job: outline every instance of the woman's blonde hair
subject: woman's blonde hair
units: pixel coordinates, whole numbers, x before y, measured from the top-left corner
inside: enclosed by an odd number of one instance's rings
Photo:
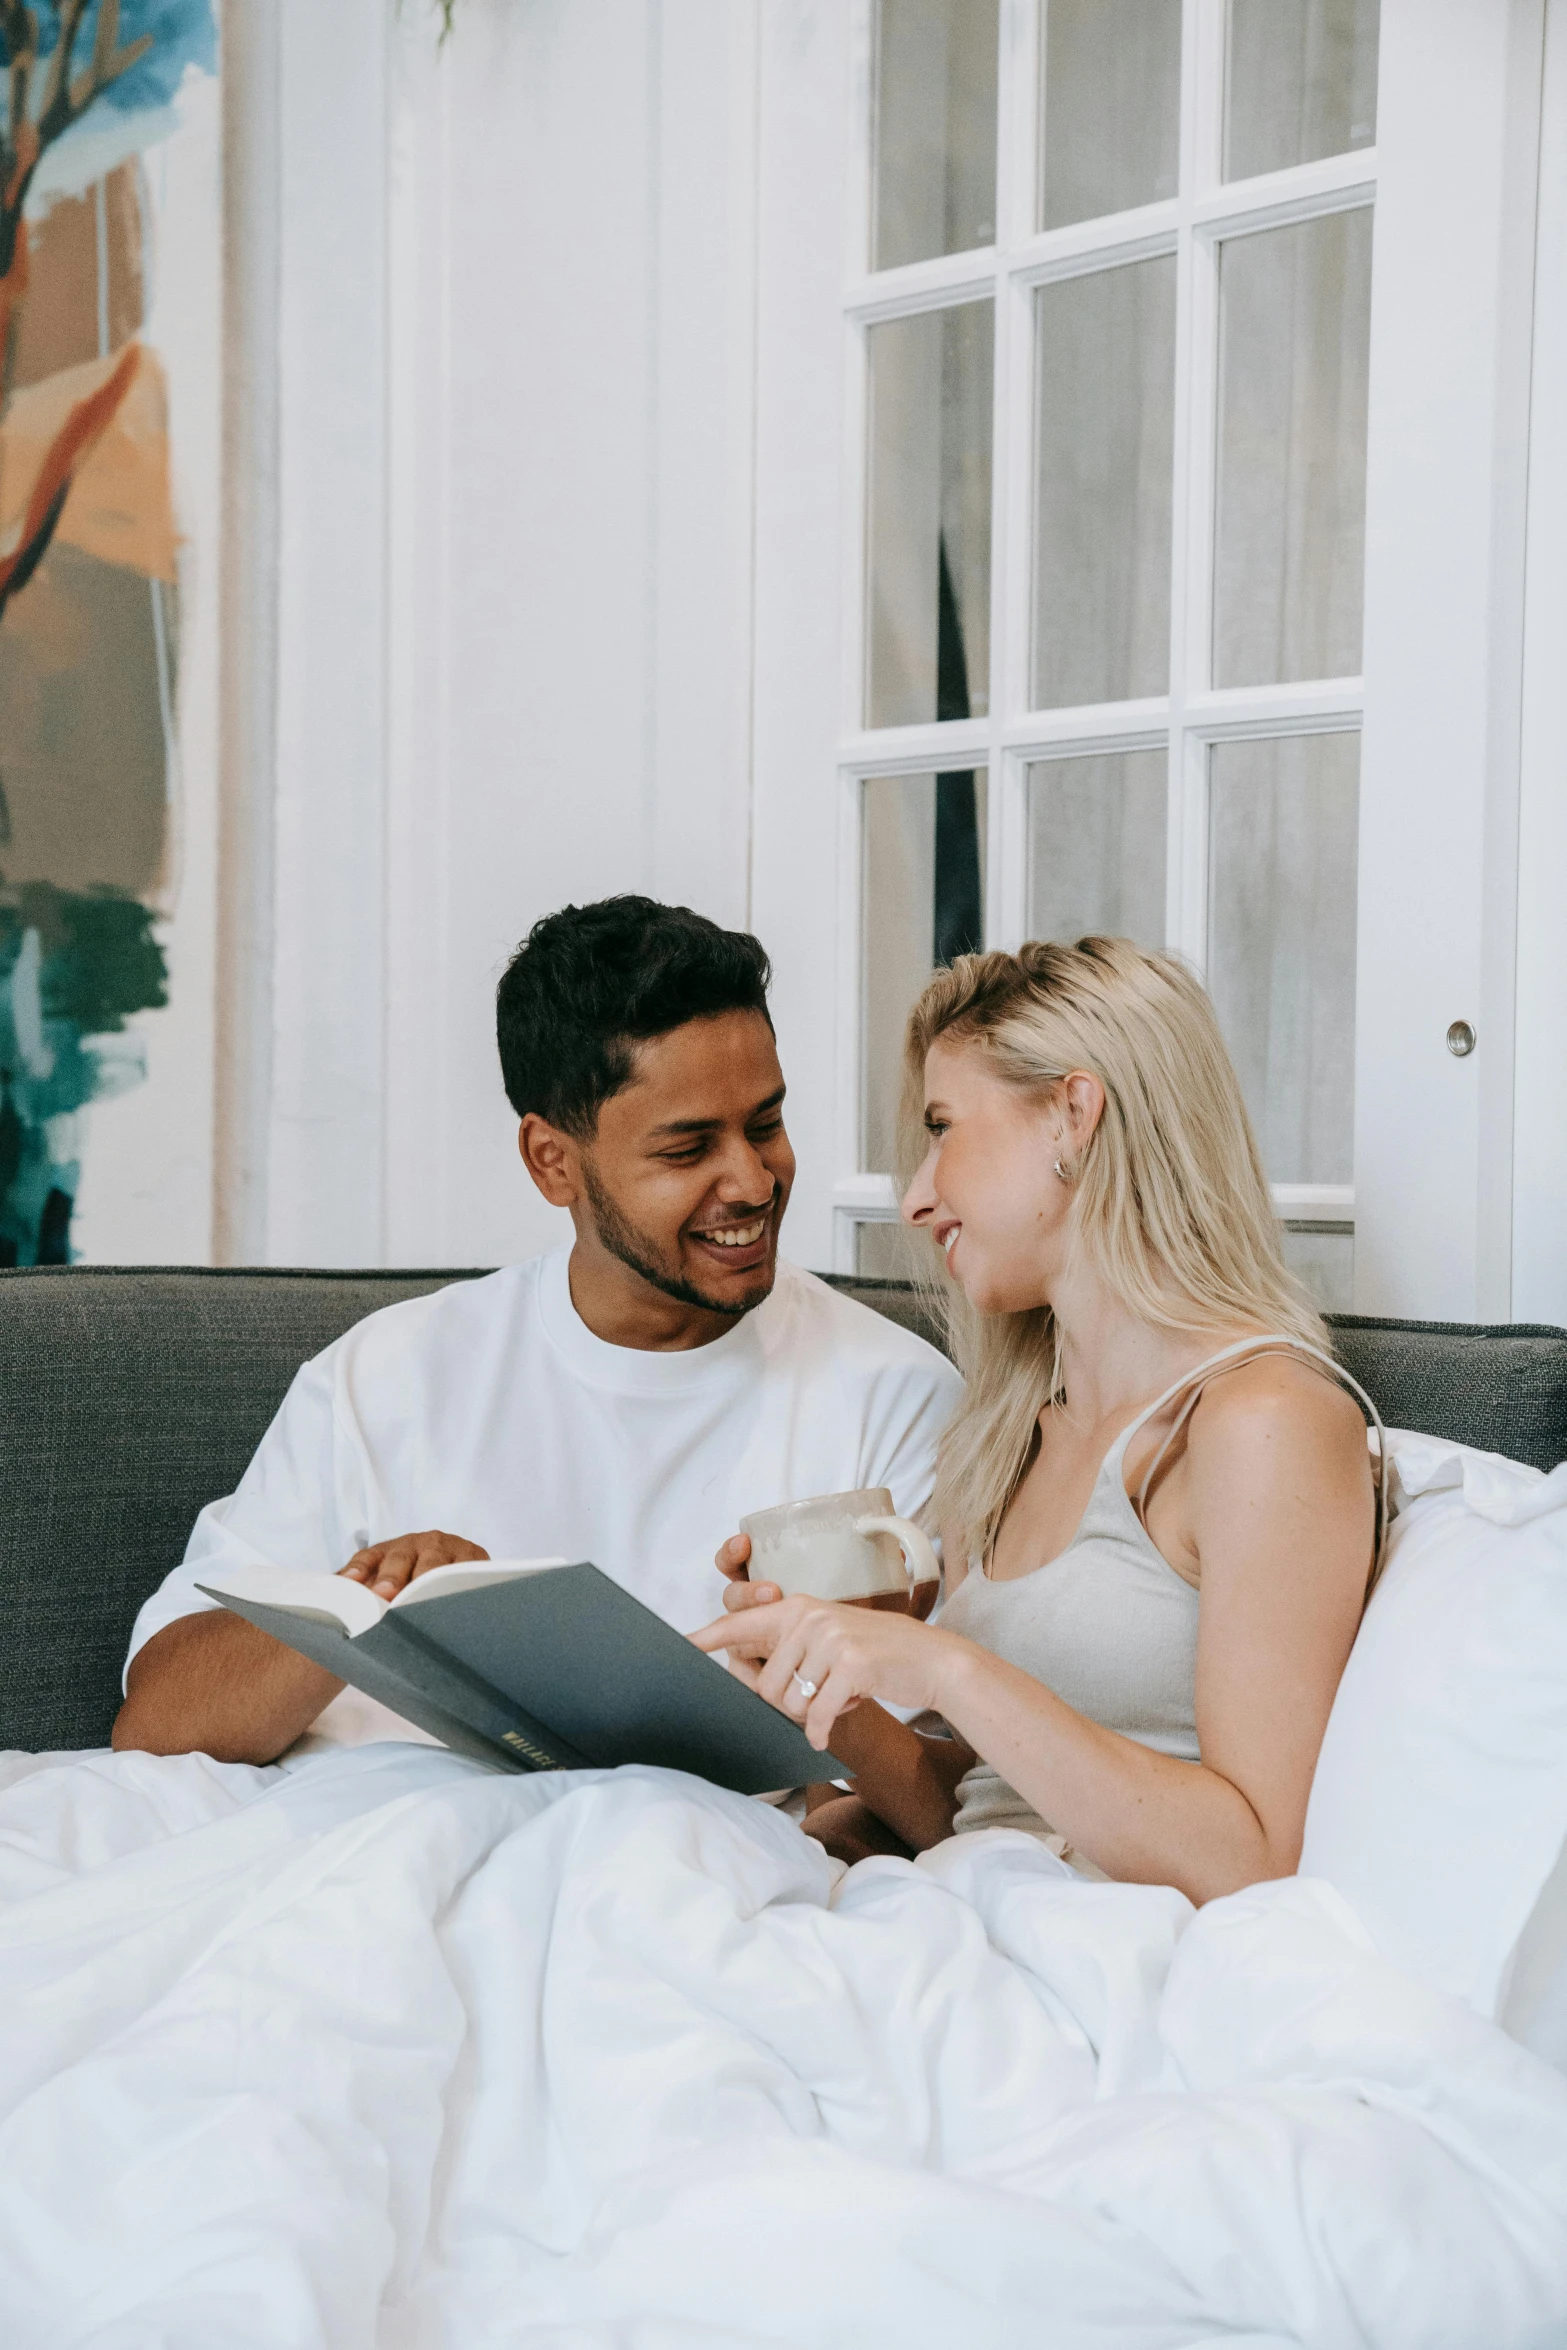
[[[1072,1239],[1083,1260],[1128,1310],[1155,1326],[1197,1332],[1255,1328],[1330,1350],[1324,1325],[1283,1262],[1277,1221],[1238,1080],[1207,994],[1182,962],[1117,938],[1087,937],[1074,944],[1028,943],[1017,953],[965,955],[934,977],[913,1008],[906,1031],[903,1142],[911,1170],[921,1152],[925,1055],[937,1040],[979,1048],[997,1078],[1046,1101],[1070,1072],[1085,1070],[1104,1086],[1104,1114],[1069,1175],[1073,1194]],[[940,1528],[984,1556],[1027,1462],[1038,1413],[1060,1385],[1060,1335],[1049,1308],[982,1317],[932,1268],[942,1287],[953,1351],[968,1389],[943,1442],[931,1515]],[[1047,1161],[1040,1180],[1056,1180]]]

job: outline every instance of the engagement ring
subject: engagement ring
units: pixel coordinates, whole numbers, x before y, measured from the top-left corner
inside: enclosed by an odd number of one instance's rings
[[[807,1701],[812,1700],[817,1693],[818,1685],[813,1681],[803,1677],[796,1671],[792,1676],[792,1681]]]

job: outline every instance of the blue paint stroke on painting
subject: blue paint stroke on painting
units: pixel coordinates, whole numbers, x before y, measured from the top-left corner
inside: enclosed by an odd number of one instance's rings
[[[63,193],[76,193],[123,161],[170,135],[179,125],[176,99],[189,73],[217,74],[220,42],[212,0],[120,0],[118,38],[121,49],[150,34],[153,47],[96,97],[84,115],[50,147],[38,168],[29,209],[35,211]],[[37,7],[39,54],[34,103],[39,102],[60,31],[59,0]],[[82,19],[73,50],[74,66],[90,57],[102,0],[93,0]],[[5,34],[0,30],[0,64],[9,64]]]
[[[69,1223],[79,1177],[76,1112],[137,1082],[145,1072],[139,1040],[123,1036],[128,1016],[167,1002],[167,969],[148,908],[120,892],[70,892],[37,882],[5,891],[0,902],[0,1266],[61,1263],[69,1257]]]
[[[178,90],[188,66],[213,74],[218,68],[218,35],[211,0],[121,0],[118,43],[122,49],[150,34],[153,45],[147,54],[102,93],[95,103],[128,113],[166,106]],[[40,64],[48,62],[58,44],[62,14],[57,0],[38,9],[38,49]],[[84,59],[93,45],[102,0],[91,0],[78,29],[73,63]],[[6,34],[0,28],[0,63],[10,63]]]

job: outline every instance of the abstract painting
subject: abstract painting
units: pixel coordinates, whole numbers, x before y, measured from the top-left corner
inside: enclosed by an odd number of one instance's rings
[[[166,934],[178,882],[177,711],[180,698],[182,534],[175,490],[168,371],[147,329],[159,245],[148,159],[179,130],[192,83],[217,74],[218,44],[211,0],[0,0],[0,626],[0,1266],[68,1263],[91,1109],[144,1082],[147,1053],[135,1018],[166,1004],[171,983]]]

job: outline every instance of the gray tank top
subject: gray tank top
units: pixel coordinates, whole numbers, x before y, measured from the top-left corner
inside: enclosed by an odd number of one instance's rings
[[[1366,1394],[1332,1358],[1291,1338],[1279,1336],[1237,1341],[1192,1370],[1139,1413],[1108,1448],[1077,1531],[1056,1558],[1018,1577],[994,1581],[977,1561],[939,1612],[939,1624],[1021,1668],[1089,1719],[1167,1755],[1194,1761],[1201,1759],[1195,1719],[1195,1670],[1200,1600],[1197,1590],[1172,1568],[1149,1537],[1140,1515],[1156,1472],[1214,1372],[1263,1353],[1286,1350],[1310,1357],[1356,1395],[1379,1432],[1379,1459],[1385,1456],[1380,1419]],[[1075,1852],[991,1766],[980,1761],[960,1782],[954,1833],[1013,1826],[1042,1838],[1081,1872],[1096,1877],[1101,1873]],[[1184,1393],[1186,1399],[1144,1476],[1136,1505],[1125,1490],[1125,1456],[1131,1440],[1150,1419]],[[1380,1564],[1384,1512],[1380,1469],[1377,1478],[1376,1564]]]

